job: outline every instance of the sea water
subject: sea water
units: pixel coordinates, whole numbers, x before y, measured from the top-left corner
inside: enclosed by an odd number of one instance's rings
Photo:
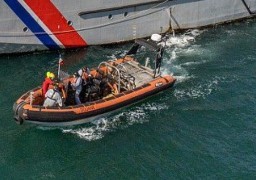
[[[162,69],[162,74],[171,74],[178,79],[174,87],[142,101],[109,114],[96,120],[91,123],[72,127],[45,127],[28,124],[18,125],[14,122],[12,106],[16,99],[29,90],[41,84],[47,71],[57,72],[59,52],[63,55],[64,63],[62,69],[71,74],[82,66],[96,67],[100,61],[121,57],[125,54],[132,44],[128,43],[117,45],[92,47],[70,51],[52,52],[44,52],[29,54],[5,56],[0,56],[0,139],[0,179],[147,179],[256,179],[256,120],[255,116],[256,94],[256,20],[247,20],[246,21],[200,30],[188,30],[175,36],[167,35],[166,48]]]

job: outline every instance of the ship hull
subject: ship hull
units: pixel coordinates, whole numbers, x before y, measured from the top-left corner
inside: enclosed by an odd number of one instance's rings
[[[115,0],[106,2],[102,0],[89,1],[83,0],[77,0],[73,1],[65,0],[59,1],[55,0],[49,1],[37,0],[39,1],[25,0],[4,0],[0,2],[0,19],[1,24],[0,29],[0,54],[30,52],[35,51],[61,49],[81,47],[91,45],[95,45],[108,44],[127,41],[139,38],[147,37],[154,33],[165,33],[170,30],[197,28],[217,24],[244,18],[253,17],[256,10],[256,0],[223,0],[218,2],[210,0],[178,0],[174,1],[154,0],[131,0],[123,2]]]

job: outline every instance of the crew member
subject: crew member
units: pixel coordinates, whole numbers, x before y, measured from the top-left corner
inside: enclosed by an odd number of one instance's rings
[[[91,79],[91,76],[89,68],[85,66],[86,67],[84,67],[77,72],[81,72],[82,70],[82,76],[81,74],[82,80],[82,91],[85,90],[86,87],[88,83]]]
[[[45,99],[46,98],[43,105],[45,107],[54,107],[58,106],[62,107],[63,105],[63,103],[61,95],[58,89],[58,84],[54,84],[54,85],[53,89],[49,89],[45,95]]]
[[[82,73],[83,71],[82,76],[82,78],[86,81],[88,81],[88,78],[91,76],[89,68],[85,66],[85,67],[82,68]]]
[[[58,88],[58,89],[61,94],[63,100],[65,100],[67,96],[65,89],[65,85],[64,87],[63,83],[59,83]]]
[[[76,104],[81,104],[81,102],[79,96],[82,90],[82,76],[81,78],[82,74],[82,70],[80,69],[75,75],[75,80],[71,85],[72,87],[75,91],[75,100]]]
[[[55,75],[53,73],[49,72],[47,72],[46,75],[46,77],[42,85],[42,93],[43,97],[44,97],[49,87],[49,86],[53,84],[53,80],[55,77]]]
[[[110,79],[107,83],[111,90],[112,94],[116,95],[120,92],[118,92],[118,88],[116,84],[114,79]]]

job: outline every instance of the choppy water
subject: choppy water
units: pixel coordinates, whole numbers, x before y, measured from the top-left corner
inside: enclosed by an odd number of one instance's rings
[[[175,39],[170,35],[167,43],[168,47],[165,53],[163,73],[172,73],[178,80],[174,88],[160,93],[143,101],[110,114],[97,120],[90,124],[63,128],[53,128],[37,126],[26,124],[19,126],[13,120],[12,104],[22,93],[42,83],[45,72],[49,70],[57,72],[58,52],[53,52],[14,56],[0,56],[0,117],[1,121],[0,130],[0,179],[49,179],[53,178],[78,179],[256,179],[256,120],[255,116],[256,92],[256,20],[251,20],[204,30],[191,30],[182,34],[176,34]],[[65,71],[73,72],[79,67],[86,64],[92,67],[97,65],[100,61],[123,55],[131,47],[131,43],[115,46],[94,47],[65,53]]]

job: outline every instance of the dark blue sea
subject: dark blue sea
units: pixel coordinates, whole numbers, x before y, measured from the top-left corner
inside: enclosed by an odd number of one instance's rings
[[[178,79],[174,87],[130,106],[109,114],[90,123],[71,127],[45,127],[28,124],[18,125],[13,119],[12,104],[25,92],[41,84],[47,71],[57,72],[59,53],[63,55],[64,63],[63,70],[71,74],[84,65],[95,67],[101,61],[123,56],[131,46],[131,43],[107,46],[98,46],[69,51],[53,52],[41,52],[29,54],[4,56],[0,56],[0,179],[164,179],[256,179],[256,35],[256,20],[245,20],[245,21],[198,30],[196,29],[178,33],[174,37],[170,34],[166,43],[167,47],[165,52],[162,70],[164,74],[172,74]]]

